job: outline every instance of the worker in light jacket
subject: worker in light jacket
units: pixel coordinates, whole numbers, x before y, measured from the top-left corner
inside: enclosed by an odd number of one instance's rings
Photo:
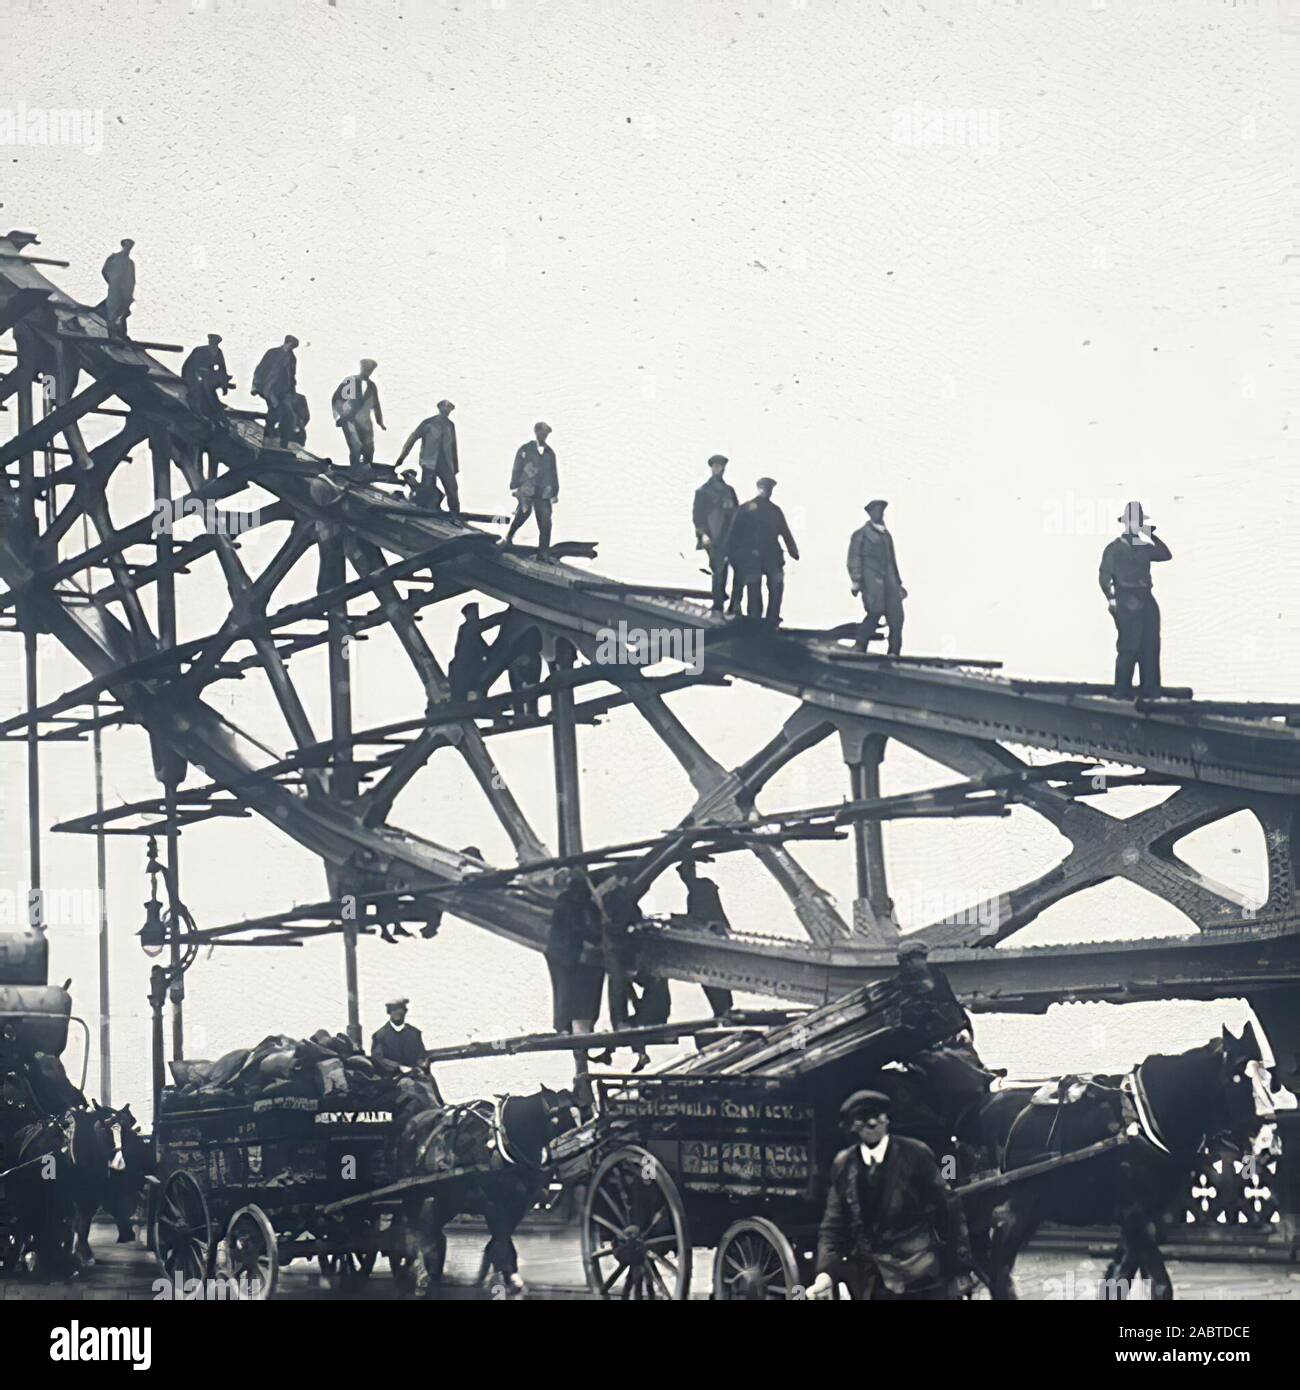
[[[861,596],[864,614],[856,645],[858,650],[865,651],[881,620],[888,625],[888,655],[900,654],[904,617],[903,602],[908,595],[899,575],[893,538],[885,526],[883,517],[888,502],[874,498],[866,506],[868,521],[851,536],[848,553],[848,567],[853,594]]]

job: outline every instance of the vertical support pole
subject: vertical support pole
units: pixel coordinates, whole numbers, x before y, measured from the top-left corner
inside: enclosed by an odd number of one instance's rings
[[[111,998],[110,993],[110,950],[106,893],[106,838],[103,825],[104,795],[102,732],[98,725],[101,702],[94,700],[91,711],[96,722],[92,735],[97,823],[96,841],[97,894],[99,910],[98,935],[100,1077],[99,1096],[105,1106],[111,1108],[112,1098]]]
[[[574,689],[566,685],[551,694],[552,735],[555,772],[557,817],[557,835],[560,857],[580,853],[582,848],[581,802],[576,730]],[[575,647],[564,638],[555,638],[550,664],[552,674],[564,674],[573,669],[576,659]],[[589,1065],[586,1050],[573,1052],[575,1074],[574,1089],[579,1101],[585,1104],[590,1098]]]
[[[164,650],[175,648],[177,636],[172,529],[170,523],[158,529],[155,541],[158,570],[156,593],[158,641]],[[161,769],[164,793],[168,871],[175,900],[180,902],[179,853],[179,829],[177,817],[178,774],[173,755],[162,752],[163,764]],[[184,1058],[184,974],[179,968],[181,953],[179,941],[174,939],[170,945],[173,1061]],[[158,427],[149,434],[154,502],[167,501],[171,496],[170,449],[166,432]]]
[[[879,820],[857,820],[853,825],[856,877],[856,896],[854,906],[854,933],[881,945],[893,945],[899,940],[899,930],[888,891],[883,844],[883,827]],[[887,741],[885,735],[871,734],[861,738],[845,738],[845,752],[850,774],[852,799],[857,800],[874,800],[880,797],[880,768]]]
[[[350,738],[352,734],[351,647],[346,600],[341,604],[331,604],[328,613],[328,660],[332,738]],[[357,1046],[362,1044],[359,995],[356,922],[353,918],[342,922],[347,996],[347,1033]],[[330,796],[339,801],[355,800],[358,788],[352,747],[348,746],[335,753],[329,775]],[[319,590],[328,590],[345,583],[344,555],[341,539],[333,535],[320,542]]]
[[[553,745],[556,786],[559,855],[563,857],[580,852],[582,847],[581,811],[575,713],[574,688],[567,686],[555,691],[551,696]],[[575,649],[566,639],[556,639],[552,670],[558,674],[568,673],[575,664]]]
[[[30,721],[26,731],[28,850],[29,873],[28,922],[34,930],[44,930],[41,851],[39,727]],[[34,454],[27,449],[19,457],[19,508],[20,524],[34,544],[36,535],[35,474]],[[39,704],[37,632],[20,604],[19,615],[24,633],[25,699],[29,719]],[[17,369],[26,373],[17,393],[18,428],[20,435],[33,428],[32,388],[34,377],[21,359]]]

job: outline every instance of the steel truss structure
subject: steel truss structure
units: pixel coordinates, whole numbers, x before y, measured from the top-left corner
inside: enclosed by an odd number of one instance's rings
[[[215,428],[191,409],[181,379],[141,344],[109,337],[102,315],[70,298],[47,279],[25,233],[0,238],[0,331],[13,333],[12,365],[0,382],[14,428],[0,455],[7,484],[0,516],[0,610],[25,634],[28,710],[0,732],[28,742],[33,887],[40,887],[39,744],[128,721],[149,732],[160,798],[79,818],[62,829],[167,835],[175,865],[180,827],[223,816],[260,815],[323,860],[328,890],[321,903],[278,917],[205,929],[211,940],[264,944],[341,931],[352,953],[358,934],[444,910],[534,950],[543,944],[559,866],[617,866],[640,892],[691,848],[753,853],[787,894],[807,941],[715,935],[680,919],[642,934],[643,966],[654,973],[799,1001],[820,1001],[891,970],[897,942],[880,825],[894,816],[1004,815],[1012,804],[1033,809],[1070,842],[1064,860],[1036,879],[919,929],[958,990],[976,1009],[1039,1010],[1058,1000],[1247,996],[1288,1055],[1297,1047],[1300,933],[1294,846],[1300,777],[1300,706],[1197,701],[1184,689],[1150,702],[1116,701],[1103,687],[1006,679],[993,663],[868,656],[845,649],[832,632],[788,632],[720,618],[687,590],[620,584],[567,561],[595,549],[571,542],[544,559],[522,547],[502,549],[490,529],[412,506],[383,467],[369,481],[267,436],[260,416],[234,410]],[[628,846],[585,849],[577,731],[622,704],[633,707],[689,779],[697,800],[676,829]],[[504,603],[498,651],[535,626],[550,668],[522,715],[518,693],[458,702],[417,620],[424,607],[471,593]],[[513,845],[517,864],[496,869],[389,820],[399,794],[440,748],[463,759]],[[1052,903],[1114,877],[1130,881],[1183,911],[1196,929],[1186,937],[1020,948],[1013,936]],[[790,717],[739,767],[720,764],[670,707],[672,691],[702,684],[721,701],[741,681],[792,697]],[[390,628],[420,680],[425,708],[399,724],[354,728],[349,659],[358,636]],[[1256,905],[1201,875],[1176,853],[1183,836],[1241,810],[1257,817],[1267,841],[1268,895]],[[526,816],[491,754],[490,741],[506,731],[550,728],[559,842],[550,846]],[[764,818],[757,800],[776,773],[824,741],[836,739],[846,770],[846,803]],[[699,635],[702,669],[657,679],[599,659],[601,636],[624,625],[650,633]],[[212,688],[254,670],[265,678],[285,727],[283,746],[270,748],[213,708]],[[858,887],[851,921],[800,864],[790,844],[827,836],[851,838]],[[920,796],[881,798],[880,763],[891,741],[953,770],[955,782]],[[330,728],[314,728],[291,666],[294,656],[321,645],[328,651]],[[216,575],[229,595],[227,617],[207,635],[178,641],[178,604],[194,584],[210,592]],[[86,681],[52,698],[36,689],[36,639],[54,639],[86,668]],[[108,485],[127,470],[149,476],[154,508],[125,519],[110,515]],[[1135,782],[1172,788],[1160,805],[1124,819],[1105,810],[1106,797]],[[161,502],[167,516],[221,505],[222,519],[189,542],[151,524]],[[276,606],[276,593],[298,565],[316,565],[315,598]],[[238,541],[252,527],[274,531],[279,549],[253,574]],[[274,500],[248,513],[234,508],[254,486]]]

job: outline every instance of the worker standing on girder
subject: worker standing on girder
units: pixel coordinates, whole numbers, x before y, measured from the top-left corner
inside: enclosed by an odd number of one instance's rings
[[[858,650],[865,651],[882,617],[888,626],[888,654],[894,656],[900,653],[904,617],[903,602],[907,595],[899,574],[893,539],[883,520],[887,502],[881,499],[874,499],[865,506],[868,521],[851,536],[848,553],[848,568],[854,596],[861,594],[864,616],[856,645]]]
[[[130,314],[134,298],[136,281],[135,267],[130,254],[135,242],[128,238],[121,241],[121,249],[109,255],[102,268],[102,276],[107,285],[107,295],[101,307],[111,336],[126,338],[126,321]]]
[[[218,334],[208,334],[206,344],[193,349],[182,364],[181,375],[186,388],[188,403],[193,411],[211,424],[219,423],[224,413],[224,407],[218,396],[231,390],[235,384],[229,375],[221,347],[222,337]]]
[[[765,619],[771,625],[779,624],[784,585],[784,558],[782,541],[792,560],[799,560],[799,552],[783,512],[770,498],[777,482],[766,477],[758,479],[756,496],[738,509],[732,517],[725,546],[727,558],[736,572],[736,584],[743,584],[746,592],[746,617]],[[763,581],[767,583],[767,607],[765,616],[763,605]]]
[[[584,947],[600,945],[596,908],[588,881],[581,871],[569,870],[565,876],[553,910],[544,950],[552,987],[554,1029],[560,1033],[591,1032],[599,1015],[604,972],[601,967],[583,964],[582,957]]]
[[[529,690],[541,683],[543,662],[542,657],[542,639],[540,629],[531,625],[516,639],[508,665],[508,680],[512,693]],[[528,695],[515,701],[513,708],[514,715],[519,718],[536,717],[538,713],[538,699],[536,695]]]
[[[723,480],[728,458],[719,454],[709,457],[710,478],[695,491],[693,505],[693,518],[697,549],[706,550],[712,578],[712,608],[721,613],[727,598],[727,572],[729,567],[725,552],[725,542],[732,518],[740,506],[734,489]],[[739,612],[741,594],[739,585],[732,577],[731,613]]]
[[[1161,691],[1160,654],[1161,643],[1160,611],[1153,594],[1150,564],[1172,559],[1168,546],[1155,535],[1155,528],[1137,501],[1128,502],[1120,519],[1124,532],[1105,547],[1099,570],[1099,583],[1117,627],[1117,653],[1115,671],[1115,696],[1124,699],[1132,698],[1134,666],[1140,666],[1140,696],[1156,699]]]
[[[483,685],[490,649],[484,637],[478,604],[471,602],[462,607],[462,622],[457,634],[454,653],[448,671],[451,696],[456,701],[476,700],[484,694]]]
[[[517,509],[503,543],[509,545],[520,528],[532,513],[536,512],[539,537],[539,556],[545,558],[550,546],[553,503],[558,499],[558,477],[556,455],[547,442],[552,428],[544,422],[538,422],[534,428],[535,439],[520,446],[514,458],[510,487],[517,500]]]
[[[399,469],[411,450],[419,440],[421,477],[413,495],[417,504],[441,510],[443,493],[446,498],[448,512],[456,516],[460,510],[457,476],[459,469],[456,429],[450,417],[455,407],[449,400],[438,401],[437,414],[421,421],[403,446],[395,466]]]
[[[251,387],[253,394],[262,397],[267,404],[265,435],[278,437],[282,442],[290,442],[298,430],[298,419],[294,398],[297,393],[295,351],[300,342],[295,336],[287,335],[282,345],[269,349],[260,360],[254,372]]]
[[[718,887],[713,880],[699,876],[695,858],[686,858],[678,866],[678,873],[686,890],[686,915],[715,935],[726,938],[731,934],[730,924],[722,904]],[[733,992],[723,987],[704,985],[703,989],[715,1017],[722,1017],[733,1008]]]
[[[372,379],[377,364],[374,359],[361,359],[359,372],[345,378],[334,391],[331,402],[335,423],[341,428],[348,446],[350,466],[368,474],[374,459],[375,436],[374,427],[386,429],[376,383]]]

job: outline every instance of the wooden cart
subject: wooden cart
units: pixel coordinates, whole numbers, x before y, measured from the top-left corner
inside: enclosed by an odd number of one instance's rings
[[[368,1278],[379,1254],[386,1254],[398,1283],[405,1281],[409,1268],[398,1202],[368,1195],[386,1187],[388,1177],[386,1153],[392,1112],[338,1108],[329,1098],[269,1097],[203,1108],[167,1093],[156,1131],[161,1178],[151,1205],[151,1246],[168,1279],[207,1281],[217,1273],[219,1247],[224,1247],[224,1273],[234,1280],[239,1297],[266,1299],[274,1293],[280,1268],[296,1258],[317,1259],[323,1276],[344,1289]],[[366,1194],[369,1200],[353,1204],[347,1198]]]

